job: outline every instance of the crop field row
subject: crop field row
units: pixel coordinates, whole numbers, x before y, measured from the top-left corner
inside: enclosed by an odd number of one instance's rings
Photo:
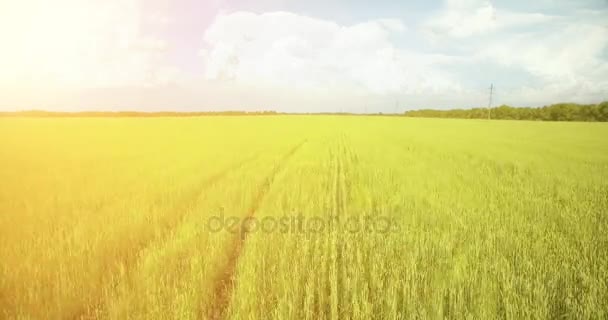
[[[0,118],[0,319],[435,319],[608,318],[608,125],[600,123],[584,123],[427,119],[350,116],[221,116],[182,118]]]

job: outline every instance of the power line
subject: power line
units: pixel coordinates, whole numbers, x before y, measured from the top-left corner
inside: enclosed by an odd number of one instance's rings
[[[493,84],[491,84],[490,89],[489,99],[488,110],[488,119],[491,119],[491,113],[490,115],[491,110],[493,94]]]

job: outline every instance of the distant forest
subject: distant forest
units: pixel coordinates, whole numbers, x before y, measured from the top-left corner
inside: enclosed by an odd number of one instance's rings
[[[538,108],[530,107],[515,107],[504,105],[488,109],[488,108],[459,109],[441,110],[427,109],[407,111],[401,114],[378,113],[370,114],[336,113],[332,112],[322,113],[300,113],[314,115],[358,115],[391,116],[421,117],[436,118],[488,119],[515,120],[560,121],[575,121],[608,122],[608,100],[598,104],[559,103]],[[131,117],[181,117],[204,116],[237,116],[244,115],[251,116],[282,115],[291,114],[272,111],[220,111],[198,112],[149,112],[127,111],[110,112],[98,111],[68,112],[57,112],[37,110],[25,110],[27,111],[0,112],[0,117]]]
[[[409,117],[455,118],[472,119],[482,119],[525,120],[552,121],[608,121],[608,100],[598,104],[590,104],[560,103],[538,108],[526,107],[513,107],[505,105],[488,109],[488,108],[459,109],[443,110],[436,110],[428,109],[408,111],[403,114]]]

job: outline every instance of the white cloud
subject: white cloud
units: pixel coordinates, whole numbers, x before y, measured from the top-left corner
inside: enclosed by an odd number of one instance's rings
[[[163,73],[168,67],[163,65],[163,61],[166,44],[164,40],[143,33],[140,27],[143,16],[141,1],[135,0],[83,1],[69,0],[48,1],[27,0],[18,2],[16,1],[3,8],[0,36],[4,39],[1,50],[4,56],[0,60],[0,67],[4,70],[0,77],[0,82],[11,86],[75,88],[135,85],[151,85],[167,77],[156,78],[156,74]]]
[[[608,28],[602,26],[581,24],[567,26],[561,29],[553,29],[549,32],[514,35],[491,43],[485,48],[480,48],[478,56],[482,58],[492,60],[507,66],[518,66],[527,70],[532,74],[549,81],[558,81],[565,78],[581,76],[593,76],[595,72],[607,66],[607,62],[600,57],[604,49],[608,47]]]
[[[288,111],[394,111],[396,102],[409,107],[471,107],[487,104],[487,87],[491,81],[497,86],[496,104],[539,105],[560,101],[594,102],[608,98],[608,30],[605,20],[608,10],[575,6],[559,15],[548,15],[540,3],[528,6],[529,13],[482,0],[449,0],[438,10],[416,24],[396,19],[370,19],[349,25],[288,12],[236,12],[221,14],[204,30],[189,27],[198,16],[171,16],[169,1],[149,2],[142,0],[68,0],[48,1],[40,0],[0,1],[0,109],[25,103],[34,107],[47,105],[59,108],[82,105],[99,108],[118,106],[143,109],[154,108],[172,109],[178,107],[220,109],[269,108]],[[189,41],[198,37],[204,44]]]
[[[524,86],[514,89],[509,90],[503,93],[512,101],[520,101],[517,105],[524,106],[540,106],[560,102],[596,103],[600,101],[605,101],[608,96],[608,84],[606,81],[602,82],[591,81],[587,79],[582,79],[565,79],[559,82],[553,82],[540,86]]]
[[[548,21],[553,17],[538,13],[526,13],[514,12],[502,9],[498,9],[488,1],[482,0],[447,0],[443,9],[428,20],[425,24],[424,28],[429,32],[431,36],[440,37],[450,37],[461,38],[485,34],[505,29],[511,27],[519,27],[536,24]]]
[[[494,6],[489,1],[467,0],[449,0],[443,8],[422,24],[422,31],[429,35],[429,40],[438,50],[459,52],[469,69],[478,65],[491,66],[486,73],[489,81],[508,83],[507,88],[502,93],[503,102],[516,104],[547,103],[564,100],[587,102],[599,101],[608,97],[608,62],[605,57],[608,46],[608,27],[602,18],[606,16],[606,11],[583,10],[570,12],[562,16],[551,16],[539,13],[527,13],[517,12]],[[492,70],[503,70],[524,73],[533,79],[531,83],[514,83],[508,73],[491,74]],[[467,74],[459,74],[458,78],[467,80]]]
[[[385,94],[393,92],[432,92],[436,90],[452,90],[458,88],[450,80],[449,75],[443,73],[438,67],[442,62],[442,57],[405,51],[394,44],[392,37],[407,31],[402,21],[389,19],[373,20],[349,26],[343,26],[333,22],[285,12],[257,14],[245,12],[238,12],[219,16],[206,32],[204,37],[206,45],[203,54],[206,66],[205,78],[279,87],[284,86],[306,90],[361,90],[378,94]]]

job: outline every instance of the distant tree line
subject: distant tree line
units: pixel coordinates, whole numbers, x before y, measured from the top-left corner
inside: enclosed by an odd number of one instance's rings
[[[410,111],[405,112],[404,115],[410,117],[454,118],[475,119],[486,119],[489,117],[493,119],[520,120],[559,121],[608,121],[608,100],[598,104],[587,104],[561,103],[544,106],[539,108],[525,107],[513,107],[505,105],[488,109],[486,108],[440,110],[427,109]]]
[[[598,104],[559,103],[538,108],[528,107],[514,107],[503,105],[489,109],[483,108],[442,110],[427,109],[408,111],[402,114],[381,113],[362,114],[330,112],[300,113],[311,115],[342,115],[365,116],[396,116],[442,118],[487,119],[523,120],[554,121],[608,121],[608,100]],[[292,113],[283,113],[270,110],[258,111],[219,111],[197,112],[149,112],[127,111],[108,112],[96,111],[70,112],[57,112],[38,110],[25,110],[27,111],[0,112],[0,117],[107,117],[182,117],[205,116],[244,116],[287,115]]]

